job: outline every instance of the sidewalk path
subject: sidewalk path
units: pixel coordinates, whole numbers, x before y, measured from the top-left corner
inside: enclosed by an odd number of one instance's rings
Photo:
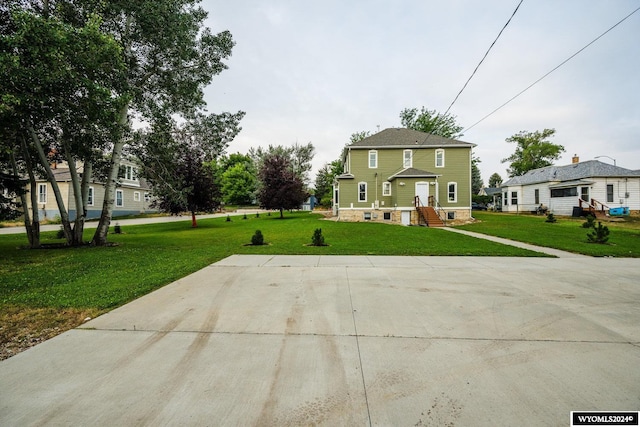
[[[520,248],[548,254],[560,258],[590,258],[586,255],[578,254],[547,247],[538,246],[512,240],[475,232],[448,227],[443,227],[442,229],[477,238],[488,240],[502,244],[508,245]]]

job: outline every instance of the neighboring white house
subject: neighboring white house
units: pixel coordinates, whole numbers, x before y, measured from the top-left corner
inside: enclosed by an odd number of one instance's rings
[[[551,166],[529,171],[523,175],[512,178],[502,184],[503,199],[502,208],[503,212],[533,212],[542,204],[551,212],[557,215],[571,215],[577,211],[573,208],[591,208],[599,210],[624,207],[636,214],[640,212],[640,170],[631,170],[594,160],[579,162],[578,157],[574,157],[572,164],[564,166]]]
[[[119,182],[116,192],[116,198],[113,210],[113,216],[133,215],[148,212],[157,212],[157,209],[152,209],[150,205],[152,201],[148,184],[137,176],[137,168],[134,163],[123,161]],[[65,163],[55,163],[53,172],[61,192],[70,220],[74,220],[76,216],[76,206],[69,168]],[[38,210],[40,219],[52,219],[61,215],[57,205],[51,184],[45,179],[37,180],[36,187],[38,194]],[[104,184],[93,180],[89,185],[87,219],[100,218],[104,199]],[[80,174],[82,173],[82,165],[78,165]]]

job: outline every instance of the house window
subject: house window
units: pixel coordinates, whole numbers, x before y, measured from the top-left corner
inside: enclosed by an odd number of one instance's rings
[[[391,183],[389,182],[384,182],[382,186],[382,195],[385,196],[391,196]]]
[[[588,202],[589,200],[589,187],[581,187],[581,199]]]
[[[614,200],[614,188],[613,184],[607,184],[606,189],[606,193],[607,203],[612,203]]]
[[[539,191],[539,189],[535,189],[534,192],[534,197],[535,201],[533,202],[537,205],[540,204]]]
[[[383,215],[383,219],[386,220],[391,220],[391,212],[384,212]]]
[[[448,190],[448,201],[453,203],[457,202],[457,183],[455,182],[449,182],[447,186]]]
[[[371,220],[371,212],[364,212],[364,220]]]
[[[45,204],[47,203],[47,184],[39,184],[38,187],[38,203]]]
[[[504,198],[503,196],[504,204],[506,207],[508,204],[508,192],[504,192]]]
[[[441,168],[445,166],[445,158],[444,149],[437,149],[435,152],[435,166],[439,168]]]
[[[135,192],[134,193],[134,201],[139,202],[141,199],[140,194],[141,193],[137,191]]]
[[[147,192],[145,192],[144,195],[144,201],[146,202],[150,202],[151,198],[150,194]]]
[[[376,150],[370,150],[369,153],[369,168],[377,168],[377,158],[378,158]]]
[[[576,197],[578,193],[577,192],[577,187],[570,187],[568,188],[561,188],[551,189],[551,194],[550,194],[552,198],[569,197]]]
[[[367,183],[365,182],[360,182],[358,185],[358,201],[361,202],[366,202],[367,200]]]
[[[116,206],[119,207],[123,207],[124,203],[123,202],[123,191],[121,190],[116,190]]]
[[[518,203],[518,195],[517,191],[513,191],[512,193],[511,191],[511,205],[517,205]]]
[[[455,211],[448,211],[447,214],[447,220],[455,220]]]
[[[412,150],[404,150],[403,153],[403,166],[404,168],[408,168],[412,167]]]
[[[88,190],[87,201],[87,205],[90,206],[94,206],[94,187],[89,187]]]

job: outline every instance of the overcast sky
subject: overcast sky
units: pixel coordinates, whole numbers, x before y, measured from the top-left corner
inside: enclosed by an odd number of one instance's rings
[[[236,43],[226,70],[204,91],[209,112],[245,110],[242,133],[229,145],[228,152],[246,153],[250,147],[314,143],[316,150],[312,179],[323,164],[337,159],[352,133],[400,126],[399,112],[404,108],[423,107],[445,112],[517,6],[520,0],[233,0],[204,0],[202,6],[209,11],[208,26],[214,31],[230,30]],[[569,164],[574,153],[584,162],[602,154],[616,159],[618,166],[640,170],[640,10],[595,43],[499,111],[467,131],[458,139],[477,144],[474,153],[481,160],[480,167],[485,186],[491,174],[497,172],[506,180],[507,164],[500,161],[514,152],[515,146],[504,141],[518,132],[556,128],[556,135],[552,141],[567,148],[557,165]],[[451,111],[465,130],[574,54],[639,6],[638,0],[525,0]]]

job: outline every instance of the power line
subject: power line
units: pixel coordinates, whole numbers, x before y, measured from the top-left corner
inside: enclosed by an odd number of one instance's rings
[[[489,117],[501,109],[538,83],[572,59],[605,35],[638,11],[640,7],[639,7],[633,11],[597,37],[554,68],[548,72],[504,103],[482,118],[469,127],[463,130],[464,133],[468,131]]]
[[[481,65],[488,55],[491,50],[498,40],[503,32],[507,27],[517,12],[523,0],[521,0],[517,6],[511,16],[505,24],[480,61],[477,65],[468,79],[462,88],[456,96],[443,115],[446,116],[459,97],[465,89],[471,80],[474,76]]]

